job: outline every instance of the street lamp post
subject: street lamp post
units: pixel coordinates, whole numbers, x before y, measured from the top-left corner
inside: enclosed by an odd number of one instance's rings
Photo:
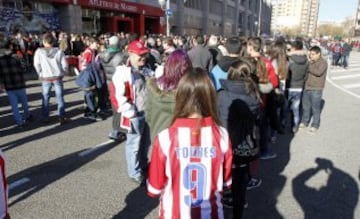
[[[171,13],[170,4],[170,0],[158,0],[158,2],[163,10],[165,10],[166,22],[166,35],[169,36],[170,36],[170,29],[169,16],[170,18],[172,11]]]
[[[166,0],[166,32],[167,36],[170,36],[170,29],[169,16],[170,4],[170,0]]]
[[[259,0],[259,10],[258,19],[257,23],[258,21],[257,30],[257,36],[260,36],[261,32],[261,18],[262,14],[261,16],[262,10],[262,0]]]
[[[255,29],[254,27],[253,33],[256,35],[254,36],[259,36],[258,32],[259,26],[257,25],[259,25],[258,21],[255,21],[254,23]]]

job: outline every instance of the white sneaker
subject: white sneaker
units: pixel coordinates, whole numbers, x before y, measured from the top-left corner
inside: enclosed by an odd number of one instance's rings
[[[312,134],[315,134],[318,130],[318,128],[312,127],[311,127],[308,132]]]
[[[307,127],[304,123],[300,123],[298,127],[299,129],[303,129]]]
[[[276,143],[277,137],[275,136],[271,136],[270,141],[273,145],[274,144]]]

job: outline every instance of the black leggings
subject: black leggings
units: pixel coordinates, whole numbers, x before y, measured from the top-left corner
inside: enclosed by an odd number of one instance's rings
[[[237,167],[232,169],[232,185],[233,207],[233,218],[236,219],[241,219],[245,203],[246,203],[246,189],[249,178],[250,169],[249,168],[249,164],[244,164],[244,166],[242,167]]]

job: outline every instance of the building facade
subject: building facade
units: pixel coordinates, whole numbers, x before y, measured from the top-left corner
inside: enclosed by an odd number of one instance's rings
[[[318,17],[319,10],[320,0],[303,0],[303,4],[301,18],[301,25],[300,23],[301,33],[302,33],[307,36],[311,37],[315,37],[317,25]]]
[[[354,36],[356,37],[360,37],[360,0],[358,2],[358,6],[356,11],[355,22],[355,29]]]
[[[40,33],[49,30],[62,30],[73,33],[81,33],[118,32],[122,31],[127,32],[135,32],[142,35],[147,32],[162,33],[164,26],[161,22],[165,12],[158,6],[153,6],[145,4],[115,0],[22,0],[0,0],[0,31],[12,33],[18,30],[31,33]]]
[[[316,31],[318,16],[320,0],[273,0],[272,3],[273,11],[272,15],[271,30],[274,33],[278,33],[282,31],[287,28],[292,28],[296,32],[298,32],[302,35],[310,37],[315,37]]]
[[[227,36],[232,35],[242,35],[251,36],[261,34],[270,34],[271,14],[271,5],[269,0],[184,0],[172,0],[171,9],[174,13],[170,20],[171,32],[177,34],[218,34]]]
[[[141,35],[148,33],[165,33],[166,27],[166,14],[169,14],[169,26],[172,34],[199,34],[244,35],[251,36],[261,34],[270,34],[271,8],[270,0],[170,0],[170,6],[168,10],[160,7],[159,0],[55,0],[0,0],[0,31],[12,33],[19,30],[39,33],[51,29],[62,30],[73,33],[79,33],[118,32],[122,31],[127,32],[135,32]]]

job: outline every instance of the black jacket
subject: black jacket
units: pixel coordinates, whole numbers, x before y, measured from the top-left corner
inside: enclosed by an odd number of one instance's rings
[[[255,93],[249,93],[247,90],[247,82],[243,81],[222,80],[220,82],[223,89],[218,92],[218,105],[220,120],[222,124],[228,131],[234,152],[233,160],[233,164],[237,165],[247,163],[256,157],[256,153],[251,156],[241,156],[235,152],[235,148],[243,142],[250,135],[254,137],[252,139],[256,149],[252,152],[258,153],[259,145],[258,143],[259,139],[258,131],[254,132],[257,128],[260,115],[260,100],[256,97]]]
[[[0,54],[0,84],[3,84],[6,90],[13,90],[25,88],[25,79],[24,81],[25,66],[23,65],[22,64],[17,56],[9,50],[7,50],[1,49]]]
[[[221,124],[227,129],[227,125],[229,110],[229,108],[232,102],[237,99],[240,99],[246,103],[250,110],[254,114],[259,114],[260,110],[260,101],[255,94],[248,94],[246,86],[248,85],[243,81],[236,81],[221,79],[220,82],[223,89],[219,91],[218,96],[218,107]]]
[[[224,72],[228,72],[229,69],[231,65],[235,62],[239,60],[239,58],[237,57],[224,56],[219,60],[218,65]]]

